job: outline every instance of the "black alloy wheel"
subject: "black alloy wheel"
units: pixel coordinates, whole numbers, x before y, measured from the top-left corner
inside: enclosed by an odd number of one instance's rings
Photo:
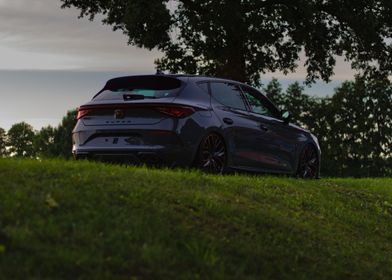
[[[211,173],[216,173],[220,174],[225,172],[227,159],[227,153],[225,144],[223,139],[218,135],[214,133],[211,133],[204,138],[200,145],[199,149],[196,163],[196,167],[197,167],[206,172]]]
[[[317,152],[314,146],[310,145],[307,145],[302,152],[299,159],[299,164],[297,172],[297,177],[307,179],[314,179],[318,178],[319,166],[319,162]]]

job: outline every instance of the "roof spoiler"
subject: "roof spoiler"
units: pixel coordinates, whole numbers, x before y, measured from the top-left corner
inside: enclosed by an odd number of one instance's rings
[[[180,88],[182,83],[178,78],[161,75],[147,75],[145,76],[130,76],[115,78],[108,81],[102,90],[95,95],[94,98],[104,91],[108,90],[112,91],[116,91],[120,89],[125,89],[129,90],[136,89],[162,90],[170,90]]]

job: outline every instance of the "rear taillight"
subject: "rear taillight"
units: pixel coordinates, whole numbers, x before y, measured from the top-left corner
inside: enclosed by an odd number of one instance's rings
[[[94,113],[100,110],[113,110],[113,116],[116,109],[151,109],[171,117],[178,118],[183,118],[191,115],[195,112],[194,108],[186,106],[174,105],[158,105],[160,106],[152,105],[146,105],[142,106],[134,105],[133,106],[120,104],[121,105],[113,105],[109,105],[91,106],[85,107],[81,107],[78,109],[77,120],[78,120],[92,113]]]
[[[159,107],[153,108],[159,112],[172,117],[177,118],[181,118],[186,117],[192,115],[195,111],[195,109],[191,107],[179,106],[166,106],[162,107]]]
[[[77,119],[78,120],[89,114],[91,111],[92,113],[92,109],[83,108],[79,108],[78,110]]]

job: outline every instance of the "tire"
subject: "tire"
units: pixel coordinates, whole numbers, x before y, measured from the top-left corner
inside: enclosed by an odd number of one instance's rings
[[[298,167],[296,175],[298,178],[309,179],[317,179],[319,175],[319,160],[316,148],[312,145],[307,144],[304,148],[299,156]]]
[[[205,172],[210,173],[221,174],[225,172],[227,168],[227,150],[223,138],[219,135],[215,133],[211,133],[204,137],[200,144],[197,154],[195,162],[195,167],[200,169]]]

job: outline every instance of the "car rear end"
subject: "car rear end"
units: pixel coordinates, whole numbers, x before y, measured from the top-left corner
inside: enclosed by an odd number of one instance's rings
[[[103,90],[94,97],[92,101],[79,108],[77,117],[78,121],[73,133],[73,153],[76,159],[87,158],[114,162],[160,164],[176,166],[188,166],[192,163],[195,150],[195,145],[189,145],[183,135],[187,128],[187,124],[195,122],[190,119],[199,111],[204,109],[197,106],[177,102],[180,94],[186,87],[186,83],[174,77],[155,75],[157,76],[138,76],[118,78],[109,81]]]

